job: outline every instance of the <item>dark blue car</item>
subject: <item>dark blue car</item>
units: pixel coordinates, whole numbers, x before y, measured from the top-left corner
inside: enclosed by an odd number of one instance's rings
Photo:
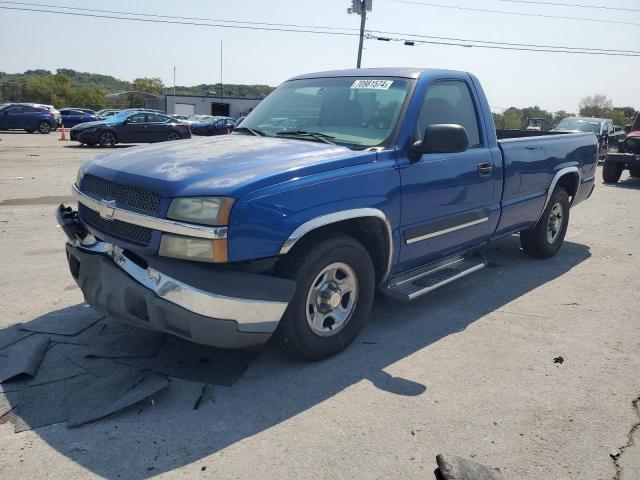
[[[98,120],[97,116],[82,109],[77,109],[68,108],[62,109],[60,111],[62,118],[62,122],[65,127],[69,128],[79,124]]]
[[[234,130],[236,123],[235,119],[228,117],[207,116],[207,117],[202,118],[197,122],[191,124],[191,133],[194,135],[208,136],[228,134]]]
[[[42,105],[21,103],[9,103],[0,107],[0,130],[22,129],[30,133],[37,131],[43,134],[47,134],[56,129],[58,125],[57,111]]]

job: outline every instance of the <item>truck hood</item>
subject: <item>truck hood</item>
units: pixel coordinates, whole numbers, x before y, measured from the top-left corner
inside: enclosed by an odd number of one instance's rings
[[[121,149],[100,155],[86,161],[81,168],[84,174],[89,174],[120,183],[144,187],[156,191],[166,197],[219,195],[237,198],[246,193],[263,187],[330,170],[375,161],[376,152],[354,151],[342,146],[299,140],[233,134],[193,140],[168,142],[147,146]]]

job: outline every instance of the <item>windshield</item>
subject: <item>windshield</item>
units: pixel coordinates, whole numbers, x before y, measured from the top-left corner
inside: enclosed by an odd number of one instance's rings
[[[103,121],[110,123],[116,123],[120,122],[124,120],[134,113],[136,113],[137,112],[127,111],[120,111],[122,112],[115,113],[111,115],[106,119]]]
[[[391,134],[394,129],[406,97],[410,81],[406,79],[390,78],[335,77],[296,80],[285,82],[260,103],[242,122],[242,127],[261,132],[268,136],[286,136],[289,131],[293,137],[302,132],[325,135],[334,143],[364,148],[382,144]],[[305,139],[317,141],[317,137],[306,136]]]
[[[553,130],[576,130],[584,132],[595,133],[600,133],[600,123],[596,121],[577,117],[569,117],[560,121]]]

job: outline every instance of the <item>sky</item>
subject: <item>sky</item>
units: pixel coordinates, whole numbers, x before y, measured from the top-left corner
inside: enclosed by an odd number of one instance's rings
[[[220,40],[223,46],[223,83],[278,85],[288,78],[301,73],[355,67],[359,37],[134,22],[4,10],[0,9],[0,71],[15,73],[37,68],[49,69],[66,68],[110,75],[130,81],[137,77],[160,77],[167,86],[173,85],[173,66],[178,86],[220,82]],[[631,106],[640,110],[640,57],[614,57],[534,52],[521,52],[438,45],[404,46],[402,42],[386,42],[366,39],[362,67],[388,67],[399,66],[455,69],[472,72],[481,80],[494,112],[510,106],[522,107],[536,105],[551,111],[564,110],[576,113],[580,98],[597,93],[606,94],[618,106]],[[581,47],[640,50],[640,12],[633,12],[517,3],[500,0],[373,0],[373,11],[367,15],[367,29],[459,38]],[[360,16],[346,14],[351,0],[170,0],[59,1],[25,0],[25,2],[163,15],[334,27],[359,28]],[[464,7],[627,22],[635,25],[483,13],[424,5],[417,2]],[[640,10],[640,0],[555,0],[559,3],[587,4]]]

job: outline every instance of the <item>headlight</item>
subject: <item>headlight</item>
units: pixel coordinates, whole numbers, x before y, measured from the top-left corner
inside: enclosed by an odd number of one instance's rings
[[[227,253],[227,243],[226,239],[219,239],[215,240],[189,237],[164,233],[161,238],[159,253],[162,256],[195,261],[219,263],[227,262],[228,258]]]
[[[82,168],[81,166],[78,170],[75,182],[75,184],[79,189],[80,187],[80,183],[84,175],[84,173]]]
[[[218,197],[192,197],[188,198],[177,198],[173,200],[168,212],[167,217],[171,219],[194,223],[216,226],[223,226],[228,224],[229,216],[234,200],[230,198]]]

